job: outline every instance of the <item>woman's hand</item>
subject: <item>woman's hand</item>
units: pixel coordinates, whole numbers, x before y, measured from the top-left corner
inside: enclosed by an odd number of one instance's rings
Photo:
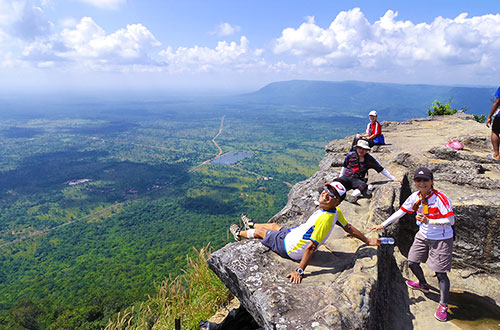
[[[428,222],[428,218],[425,214],[421,213],[417,213],[416,218],[416,220],[422,223],[427,224]]]
[[[372,227],[371,226],[370,230],[379,230],[384,229],[384,226],[382,225],[376,225]]]

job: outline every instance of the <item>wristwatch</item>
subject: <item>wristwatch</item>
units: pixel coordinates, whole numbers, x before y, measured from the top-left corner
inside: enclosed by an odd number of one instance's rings
[[[305,275],[304,274],[304,270],[303,269],[299,267],[299,269],[298,267],[295,271],[301,276]]]

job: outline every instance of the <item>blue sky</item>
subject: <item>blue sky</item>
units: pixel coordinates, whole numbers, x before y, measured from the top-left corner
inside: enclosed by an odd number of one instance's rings
[[[296,79],[377,81],[381,82],[494,86],[499,84],[500,18],[498,3],[493,1],[349,1],[327,0],[305,1],[287,0],[185,0],[181,1],[89,0],[0,0],[0,88],[5,93],[13,91],[51,92],[64,91],[175,91],[179,90],[233,92],[256,90],[269,82]]]

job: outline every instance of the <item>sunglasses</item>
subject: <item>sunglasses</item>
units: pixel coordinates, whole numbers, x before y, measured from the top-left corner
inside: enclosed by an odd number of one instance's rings
[[[331,192],[328,188],[329,187],[325,187],[324,190],[324,191],[328,193],[329,195],[330,196],[335,199],[338,200],[337,196],[335,196],[335,194]]]
[[[415,182],[426,182],[430,181],[430,179],[418,178],[414,179]]]

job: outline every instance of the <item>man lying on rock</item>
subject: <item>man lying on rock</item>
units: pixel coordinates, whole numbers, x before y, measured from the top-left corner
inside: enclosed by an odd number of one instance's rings
[[[393,181],[401,183],[401,180],[397,179],[379,164],[369,153],[371,149],[367,141],[363,140],[359,140],[356,145],[356,150],[350,152],[346,155],[340,175],[336,180],[342,183],[348,190],[355,189],[348,198],[348,201],[355,204],[362,193],[367,197],[371,197],[372,185],[367,185],[365,177],[369,169],[374,169],[388,178]]]
[[[338,206],[346,196],[346,188],[339,182],[335,181],[325,185],[325,189],[320,195],[318,199],[319,204],[318,208],[309,218],[306,222],[296,227],[290,229],[282,226],[276,223],[254,223],[243,214],[242,221],[246,230],[241,230],[237,224],[231,224],[230,231],[238,242],[242,238],[257,238],[262,239],[262,244],[271,249],[282,257],[292,259],[300,262],[296,270],[287,275],[292,283],[300,283],[306,267],[310,261],[313,254],[328,238],[335,224],[339,225],[343,230],[367,244],[371,246],[380,246],[380,239],[376,238],[368,238],[356,228],[348,223],[340,210]]]

